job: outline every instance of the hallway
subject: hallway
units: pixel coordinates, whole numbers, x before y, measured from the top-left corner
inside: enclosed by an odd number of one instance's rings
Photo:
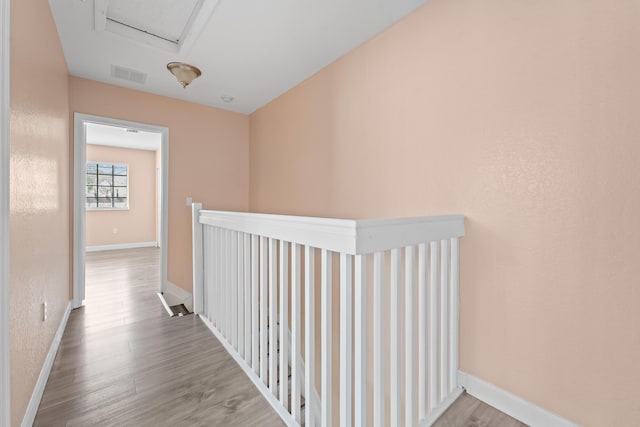
[[[35,426],[265,426],[283,425],[280,419],[225,350],[202,322],[193,315],[169,318],[156,295],[158,289],[160,251],[154,248],[87,253],[86,261],[86,305],[72,312],[36,417]]]

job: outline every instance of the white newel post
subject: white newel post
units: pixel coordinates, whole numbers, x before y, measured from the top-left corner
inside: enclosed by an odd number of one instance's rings
[[[202,203],[192,203],[192,230],[193,282],[193,309],[195,314],[202,314],[203,310],[203,300],[204,290],[203,273],[204,269],[203,250],[203,225],[199,222],[199,217],[202,207]]]

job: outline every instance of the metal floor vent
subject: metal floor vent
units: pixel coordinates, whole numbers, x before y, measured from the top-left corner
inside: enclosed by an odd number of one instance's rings
[[[165,299],[163,294],[160,292],[157,294],[163,305],[170,317],[183,316],[187,315],[192,314],[184,304],[181,304],[170,306]]]

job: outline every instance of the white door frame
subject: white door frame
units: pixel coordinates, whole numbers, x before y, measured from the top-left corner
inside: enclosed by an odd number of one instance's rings
[[[86,173],[86,123],[92,123],[115,126],[152,132],[161,133],[161,168],[162,172],[161,229],[160,243],[161,251],[161,271],[160,292],[164,292],[167,276],[168,207],[168,175],[169,131],[167,127],[92,115],[74,112],[74,173],[73,186],[74,190],[73,253],[73,302],[74,308],[80,307],[83,303],[85,296],[85,226],[86,222],[85,199]]]
[[[0,0],[0,139],[0,427],[10,427],[10,357],[9,298],[9,240],[10,190],[9,184],[10,152],[10,12],[10,0]]]
[[[162,181],[162,168],[156,168],[156,183],[157,187],[156,192],[156,242],[158,247],[162,247],[161,237],[162,235],[162,227],[161,220],[163,216],[162,213],[163,190]],[[158,151],[156,151],[157,156]]]

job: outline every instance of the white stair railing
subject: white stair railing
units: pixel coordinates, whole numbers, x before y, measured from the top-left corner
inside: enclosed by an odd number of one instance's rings
[[[193,204],[193,245],[194,309],[247,374],[287,425],[326,426],[430,426],[463,391],[458,382],[458,239],[464,235],[464,219],[462,215],[374,220],[347,220],[202,210],[200,203]],[[333,325],[339,321],[339,337],[334,336]],[[333,355],[339,356],[339,367],[332,364]],[[332,382],[338,371],[338,384]],[[338,264],[334,279],[334,260]]]

